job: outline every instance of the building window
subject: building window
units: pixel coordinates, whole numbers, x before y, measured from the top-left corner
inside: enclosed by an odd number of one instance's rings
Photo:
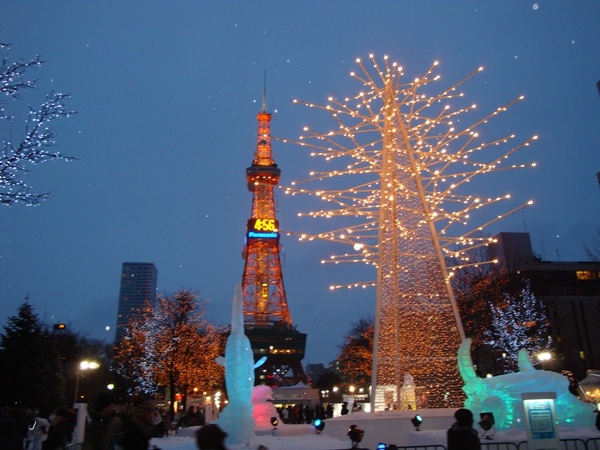
[[[594,280],[599,278],[599,273],[594,271],[576,271],[576,276],[578,280]]]

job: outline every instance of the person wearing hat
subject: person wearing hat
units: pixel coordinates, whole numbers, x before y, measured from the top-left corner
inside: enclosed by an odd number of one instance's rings
[[[209,424],[200,428],[196,434],[197,444],[200,450],[226,450],[224,445],[224,441],[227,435],[218,425],[214,424]]]
[[[111,440],[113,436],[121,431],[122,425],[121,419],[116,415],[116,409],[110,394],[106,392],[99,392],[96,397],[95,411],[91,416],[91,420],[86,429],[84,441],[86,450],[110,450]]]
[[[119,444],[124,450],[147,450],[149,447],[149,442],[154,435],[156,423],[156,409],[153,404],[146,400],[142,400],[134,404],[131,411],[131,420],[125,430]]]
[[[481,446],[478,433],[473,427],[474,421],[473,413],[469,409],[461,408],[456,411],[454,415],[456,421],[447,432],[447,450],[480,450]]]

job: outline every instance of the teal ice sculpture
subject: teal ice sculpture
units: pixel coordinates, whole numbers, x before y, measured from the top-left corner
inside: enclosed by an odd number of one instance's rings
[[[216,360],[225,367],[225,380],[229,402],[219,416],[216,422],[228,435],[226,441],[228,445],[244,444],[248,445],[254,436],[255,421],[253,415],[252,395],[254,384],[254,369],[266,362],[266,357],[261,358],[255,365],[250,341],[244,333],[242,297],[241,288],[238,284],[234,292],[232,314],[231,331],[226,343],[225,357],[220,357]]]
[[[536,370],[533,366],[525,349],[520,350],[518,356],[519,371],[489,378],[481,378],[477,376],[470,356],[471,339],[466,339],[459,348],[458,357],[459,371],[465,384],[463,390],[467,397],[464,407],[471,410],[477,418],[480,412],[493,412],[495,420],[495,428],[500,431],[507,430],[515,427],[525,431],[521,394],[525,392],[556,392],[555,404],[557,423],[561,426],[571,428],[592,428],[595,419],[594,406],[580,400],[568,391],[569,380],[564,376],[554,372],[542,370]]]

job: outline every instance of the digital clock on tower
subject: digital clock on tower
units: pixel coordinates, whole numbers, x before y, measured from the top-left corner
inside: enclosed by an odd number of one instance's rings
[[[265,219],[261,218],[254,218],[247,221],[247,234],[248,238],[259,238],[264,239],[277,238],[279,237],[278,228],[278,222],[276,219],[270,218]]]

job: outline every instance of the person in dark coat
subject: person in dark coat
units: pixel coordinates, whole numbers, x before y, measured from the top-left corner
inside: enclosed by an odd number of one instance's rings
[[[0,442],[3,449],[10,450],[23,450],[23,439],[20,435],[16,420],[8,415],[8,412],[4,409],[0,409]]]
[[[98,392],[96,399],[95,411],[91,416],[91,420],[86,428],[84,441],[86,450],[109,450],[111,446],[111,441],[112,437],[121,431],[122,423],[121,419],[116,413],[116,409],[111,395],[106,392]]]
[[[196,439],[197,445],[200,450],[225,450],[224,441],[227,435],[217,424],[209,424],[200,428],[196,434]]]
[[[52,421],[51,419],[47,440],[43,442],[42,447],[43,450],[62,450],[71,439],[73,431],[73,424],[69,417],[70,415],[66,409],[59,409],[54,412]]]
[[[341,415],[347,415],[349,413],[348,404],[347,402],[343,402],[341,409]]]
[[[131,414],[132,418],[125,430],[119,444],[124,450],[147,450],[149,447],[149,442],[154,436],[155,428],[160,420],[160,416],[153,404],[148,401],[144,401],[133,407]],[[158,421],[155,419],[158,415]]]
[[[461,408],[456,411],[454,415],[456,421],[447,432],[447,450],[481,450],[481,446],[478,433],[473,427],[474,421],[473,413],[469,409]]]

